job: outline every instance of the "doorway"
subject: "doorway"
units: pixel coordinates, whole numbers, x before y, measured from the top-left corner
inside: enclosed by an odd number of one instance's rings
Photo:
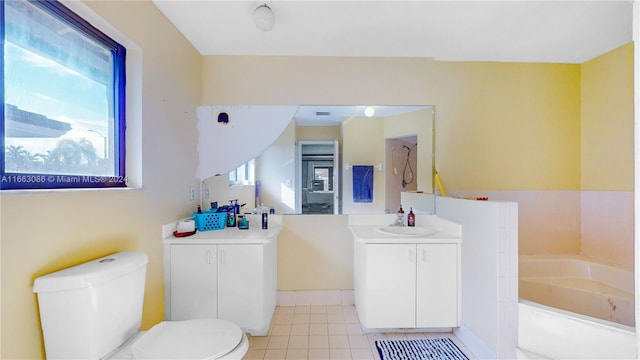
[[[298,141],[296,149],[296,212],[300,214],[339,214],[339,174],[338,145],[337,141]]]

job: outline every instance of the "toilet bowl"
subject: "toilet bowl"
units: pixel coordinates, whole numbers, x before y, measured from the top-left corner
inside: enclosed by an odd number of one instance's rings
[[[137,252],[122,252],[91,261],[36,278],[33,289],[37,294],[46,355],[47,359],[93,359],[97,360],[110,359],[197,359],[201,360],[226,359],[242,359],[249,347],[249,341],[239,326],[229,321],[220,319],[199,319],[162,322],[143,332],[139,331],[142,320],[142,310],[146,269],[148,258],[146,254]]]
[[[106,358],[110,360],[159,359],[241,360],[249,348],[249,341],[247,337],[237,325],[228,321],[217,319],[196,319],[180,321],[168,321],[159,323],[146,332],[141,332],[135,337]]]

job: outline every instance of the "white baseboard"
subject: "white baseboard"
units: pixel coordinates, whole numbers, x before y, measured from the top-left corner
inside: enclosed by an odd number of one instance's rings
[[[277,305],[280,306],[317,305],[354,305],[354,294],[353,290],[314,290],[310,291],[277,291]]]
[[[462,323],[459,323],[459,327],[454,329],[454,334],[475,356],[479,359],[496,359],[497,357],[496,353],[489,348],[484,341],[479,338]]]

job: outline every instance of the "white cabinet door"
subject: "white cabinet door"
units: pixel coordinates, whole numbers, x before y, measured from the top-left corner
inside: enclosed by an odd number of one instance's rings
[[[183,320],[199,318],[217,318],[217,284],[216,245],[189,245],[171,245],[171,288],[170,293],[171,299],[170,320]]]
[[[417,268],[416,323],[417,327],[458,327],[458,244],[418,244],[417,249]]]
[[[263,245],[218,245],[218,317],[234,322],[244,329],[259,329],[264,325],[260,323],[263,307]]]
[[[366,244],[366,284],[367,318],[365,326],[371,328],[415,327],[416,271],[416,244]]]

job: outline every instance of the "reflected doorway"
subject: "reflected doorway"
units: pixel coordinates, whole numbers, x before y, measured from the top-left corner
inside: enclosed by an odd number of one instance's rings
[[[338,184],[339,174],[338,141],[298,141],[296,149],[296,212],[300,214],[339,214],[339,188]]]

